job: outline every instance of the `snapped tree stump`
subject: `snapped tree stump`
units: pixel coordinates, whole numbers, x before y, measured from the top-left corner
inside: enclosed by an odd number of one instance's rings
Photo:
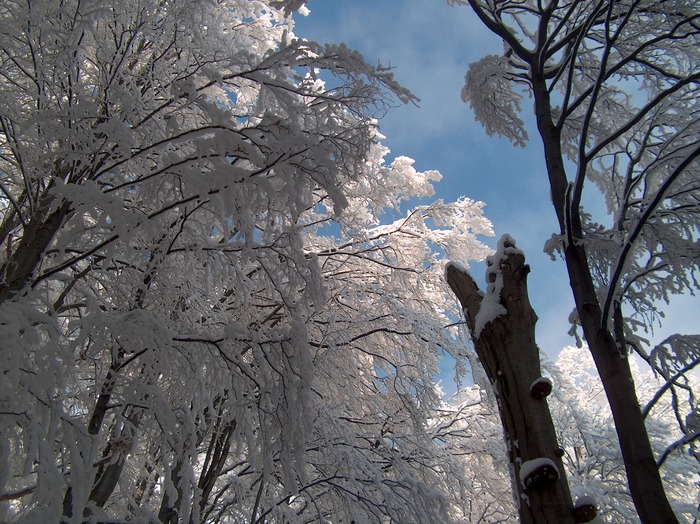
[[[521,524],[535,523],[564,524],[576,522],[570,493],[561,457],[561,453],[546,398],[556,384],[541,376],[539,353],[535,340],[535,326],[537,317],[530,304],[527,292],[527,275],[530,270],[521,251],[515,248],[515,241],[505,234],[499,241],[498,252],[487,260],[487,292],[482,292],[468,272],[453,264],[449,264],[446,270],[447,282],[461,303],[477,355],[494,389],[497,399],[512,469],[512,478]]]

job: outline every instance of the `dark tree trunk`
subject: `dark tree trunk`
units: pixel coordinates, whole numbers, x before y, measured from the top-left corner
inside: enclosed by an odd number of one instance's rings
[[[561,145],[560,129],[553,124],[549,94],[543,76],[533,76],[532,83],[538,129],[542,139],[553,204],[564,240],[564,254],[570,283],[583,332],[605,390],[615,424],[627,475],[630,492],[640,519],[646,524],[673,524],[679,522],[668,501],[655,459],[637,397],[634,382],[623,341],[616,342],[602,313],[584,244],[584,234],[581,224],[580,210],[574,194],[581,189],[569,184],[564,167]]]
[[[125,423],[112,435],[103,453],[103,463],[98,466],[89,500],[98,507],[103,507],[108,501],[117,485],[120,478],[128,456],[132,449],[136,438],[136,432],[143,417],[143,411],[139,408],[128,407],[124,415]]]
[[[509,237],[503,237],[499,244],[499,253],[489,259],[490,268],[487,272],[494,284],[488,291],[493,295],[499,291],[495,281],[503,278],[500,296],[485,296],[470,275],[454,265],[447,265],[447,280],[463,307],[467,325],[472,336],[477,355],[494,387],[514,475],[513,482],[522,524],[542,523],[563,524],[575,522],[571,497],[561,457],[561,453],[546,399],[548,381],[542,380],[538,348],[535,342],[535,325],[537,318],[530,304],[527,292],[527,276],[529,269],[522,254]],[[541,462],[554,465],[559,478],[547,480],[547,470],[541,483],[532,478],[521,480],[521,465],[537,459]],[[479,328],[477,318],[485,300],[498,302],[507,311]]]
[[[619,347],[609,330],[603,327],[602,313],[592,281],[583,248],[574,244],[564,251],[580,322],[586,340],[605,390],[614,420],[627,475],[630,492],[640,519],[646,524],[674,524],[678,521],[667,498],[647,432],[625,348]]]
[[[159,520],[164,524],[178,524],[180,521],[179,514],[182,502],[183,495],[182,486],[182,474],[181,472],[183,465],[181,458],[176,458],[176,463],[172,470],[171,474],[172,482],[176,489],[175,498],[169,496],[168,491],[164,489],[158,516]]]
[[[208,448],[204,463],[199,477],[198,487],[201,491],[199,503],[200,513],[200,521],[205,513],[211,494],[216,482],[224,468],[228,457],[231,443],[231,438],[237,425],[236,420],[228,421],[222,427],[221,419],[222,411],[219,411],[218,417]]]
[[[56,209],[49,212],[52,199],[47,197],[40,208],[24,229],[17,248],[0,268],[0,303],[11,298],[23,290],[30,281],[32,276],[41,263],[44,254],[69,212],[70,206],[66,201]]]

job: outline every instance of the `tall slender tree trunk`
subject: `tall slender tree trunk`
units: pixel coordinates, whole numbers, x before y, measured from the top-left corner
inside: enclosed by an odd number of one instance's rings
[[[602,326],[602,311],[597,298],[583,248],[579,246],[570,246],[564,251],[571,284],[582,329],[606,393],[613,417],[626,470],[630,492],[640,518],[644,524],[669,524],[678,522],[666,495],[647,432],[625,348],[620,348],[609,330]]]
[[[560,131],[553,123],[549,95],[543,78],[533,77],[532,82],[538,128],[543,144],[553,203],[565,243],[564,254],[570,283],[583,332],[605,390],[615,424],[627,475],[630,492],[640,518],[644,524],[669,524],[678,522],[669,502],[658,470],[637,396],[625,348],[618,346],[602,314],[585,248],[578,206],[572,206],[569,201],[571,188],[566,175],[561,147]]]
[[[104,507],[114,491],[120,478],[128,456],[134,445],[136,438],[136,432],[143,417],[143,409],[127,407],[124,414],[124,419],[129,423],[123,423],[121,427],[115,428],[115,432],[111,437],[103,452],[103,462],[98,466],[89,499],[93,503],[98,507]]]
[[[546,397],[551,390],[551,382],[542,378],[538,349],[535,342],[535,325],[537,318],[530,304],[527,292],[527,276],[529,269],[522,254],[509,237],[502,237],[497,255],[489,258],[490,269],[486,274],[493,280],[486,295],[482,293],[470,275],[454,265],[449,265],[446,274],[448,283],[462,304],[466,320],[477,354],[495,391],[513,473],[512,481],[521,524],[564,524],[576,522],[560,450]],[[494,307],[506,312],[498,316],[493,316]]]
[[[203,467],[201,469],[198,487],[201,491],[199,497],[199,504],[200,520],[204,521],[204,517],[209,500],[217,479],[219,478],[226,464],[230,449],[232,436],[237,426],[237,420],[233,420],[222,424],[221,417],[223,410],[219,410],[219,412],[213,433],[208,448]],[[192,517],[189,524],[194,524]]]
[[[175,464],[171,471],[172,482],[175,487],[175,497],[172,497],[168,491],[164,490],[158,515],[158,519],[164,524],[177,524],[184,521],[179,515],[183,500],[182,477],[182,473],[183,463],[182,458],[174,458]]]

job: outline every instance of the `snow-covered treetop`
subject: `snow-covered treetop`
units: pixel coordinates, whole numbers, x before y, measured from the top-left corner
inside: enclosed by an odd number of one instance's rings
[[[5,357],[0,375],[0,429],[6,442],[0,455],[0,494],[12,503],[10,516],[32,521],[131,515],[136,520],[303,522],[318,514],[363,521],[444,522],[454,477],[446,471],[440,446],[425,437],[426,420],[438,401],[433,383],[439,351],[461,354],[456,340],[445,328],[452,302],[442,277],[444,252],[466,263],[489,253],[475,236],[491,232],[480,203],[467,199],[402,209],[411,198],[431,196],[438,172],[418,172],[406,156],[389,161],[377,130],[376,113],[396,101],[411,102],[412,94],[396,83],[389,68],[368,65],[360,54],[342,45],[323,45],[296,38],[288,11],[301,8],[304,2],[226,1],[110,2],[91,0],[55,2],[5,2],[0,9],[0,242],[0,333]],[[406,213],[404,219],[386,225],[382,212]]]

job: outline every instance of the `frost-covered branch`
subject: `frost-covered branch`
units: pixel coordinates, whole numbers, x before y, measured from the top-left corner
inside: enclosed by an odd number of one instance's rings
[[[616,294],[617,288],[629,255],[635,242],[646,226],[651,215],[656,212],[662,201],[667,198],[667,193],[681,175],[685,174],[687,168],[693,164],[700,155],[700,147],[693,150],[681,163],[677,165],[658,188],[635,225],[634,229],[629,233],[624,245],[623,245],[618,259],[613,269],[606,297],[603,303],[603,312],[602,319],[604,323],[608,321],[611,305]]]
[[[385,225],[384,211],[401,212],[409,199],[432,197],[437,171],[418,172],[406,156],[389,162],[373,116],[390,105],[416,99],[395,81],[389,68],[371,65],[347,46],[307,42],[293,36],[293,21],[266,1],[119,3],[90,0],[59,2],[11,3],[0,12],[0,93],[3,97],[0,166],[3,190],[0,330],[6,357],[2,368],[0,428],[9,451],[1,453],[2,493],[13,494],[10,517],[32,521],[140,519],[170,521],[309,521],[316,517],[368,521],[380,514],[399,522],[445,522],[449,506],[460,507],[461,478],[454,458],[423,431],[440,399],[433,383],[441,351],[459,357],[457,338],[445,330],[451,305],[442,277],[440,252],[453,252],[464,261],[481,258],[489,251],[475,236],[492,232],[479,203],[467,199],[417,206],[395,227]]]

